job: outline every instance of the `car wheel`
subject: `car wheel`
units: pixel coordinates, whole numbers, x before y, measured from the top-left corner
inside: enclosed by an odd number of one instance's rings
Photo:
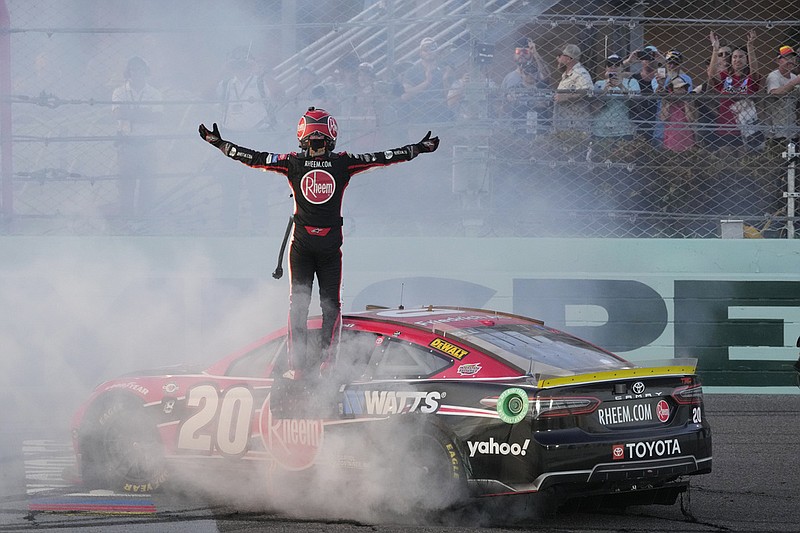
[[[155,422],[148,415],[138,401],[118,398],[105,403],[88,418],[81,430],[82,476],[84,485],[90,488],[105,488],[130,492],[151,492],[161,486],[167,478],[167,474],[162,445]]]
[[[403,439],[402,460],[395,461],[391,469],[391,479],[406,497],[406,503],[411,509],[424,512],[429,511],[440,511],[454,506],[465,499],[467,495],[467,474],[463,456],[454,440],[438,429],[429,428],[421,432],[413,434]]]

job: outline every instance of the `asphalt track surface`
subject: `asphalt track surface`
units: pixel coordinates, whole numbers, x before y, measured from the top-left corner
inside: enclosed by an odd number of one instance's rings
[[[431,520],[412,515],[367,521],[350,518],[345,508],[337,519],[315,516],[313,509],[304,509],[299,505],[296,513],[277,512],[266,509],[239,509],[201,499],[162,494],[145,495],[140,502],[152,511],[139,514],[120,514],[44,512],[33,510],[35,502],[80,491],[61,479],[57,472],[69,461],[66,440],[46,440],[64,436],[36,435],[36,429],[17,424],[9,431],[7,426],[0,436],[0,531],[205,532],[290,531],[294,533],[317,532],[429,532],[477,530],[489,533],[526,531],[559,532],[734,532],[800,532],[800,445],[800,395],[752,395],[706,394],[707,416],[713,427],[714,449],[713,474],[692,478],[689,496],[671,506],[648,505],[630,507],[623,511],[567,509],[544,519],[533,519],[514,515],[514,501],[499,509],[487,509],[477,504],[470,504],[456,512]]]

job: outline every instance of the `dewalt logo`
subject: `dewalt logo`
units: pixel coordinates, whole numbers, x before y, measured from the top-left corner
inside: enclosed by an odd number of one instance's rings
[[[436,338],[428,345],[432,348],[456,359],[460,360],[467,355],[468,355],[469,351],[448,342],[441,338]]]

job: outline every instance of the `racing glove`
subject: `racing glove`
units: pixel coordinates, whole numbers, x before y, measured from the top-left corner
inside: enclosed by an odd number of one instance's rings
[[[202,122],[199,127],[199,132],[202,139],[216,147],[221,148],[225,141],[222,139],[216,123],[213,123],[213,128],[210,132]]]
[[[439,144],[439,137],[431,137],[431,131],[428,131],[425,137],[419,142],[415,146],[419,154],[420,153],[428,153],[433,152],[437,149]]]

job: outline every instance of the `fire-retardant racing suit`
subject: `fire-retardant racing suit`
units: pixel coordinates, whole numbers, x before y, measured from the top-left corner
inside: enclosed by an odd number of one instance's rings
[[[307,150],[282,154],[255,151],[224,140],[220,137],[215,123],[213,134],[201,125],[200,129],[201,137],[218,147],[224,154],[254,168],[280,173],[287,177],[294,197],[294,225],[289,256],[290,283],[289,334],[290,365],[295,372],[303,375],[321,362],[308,353],[307,323],[314,273],[318,277],[322,321],[320,345],[323,366],[332,365],[336,358],[341,324],[341,307],[340,294],[342,270],[341,246],[343,242],[341,207],[345,189],[353,175],[375,168],[412,160],[421,152],[433,152],[438,146],[438,138],[430,139],[430,134],[419,143],[380,152],[359,154],[325,151],[323,156],[309,157]]]

